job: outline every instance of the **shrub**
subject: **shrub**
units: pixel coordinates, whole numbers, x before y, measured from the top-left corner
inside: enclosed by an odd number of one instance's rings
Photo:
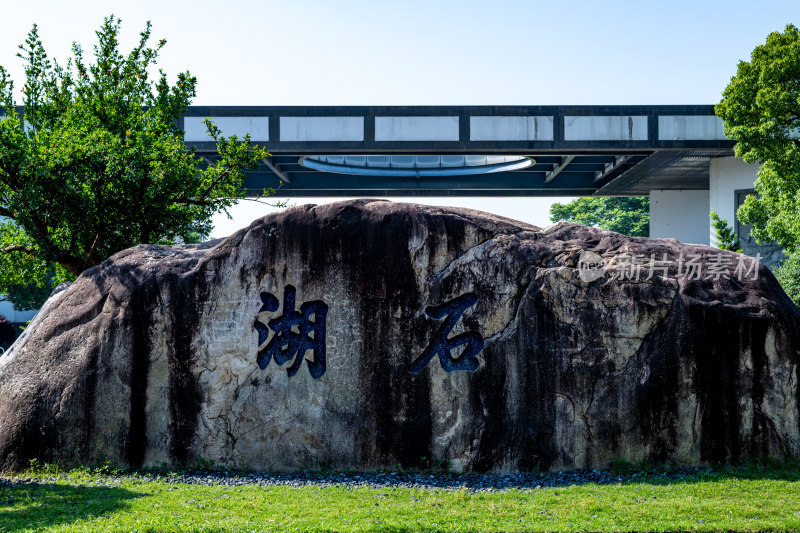
[[[775,275],[784,290],[796,305],[800,307],[800,250],[798,250],[788,256],[781,265],[774,270]]]
[[[733,228],[728,223],[727,219],[723,219],[712,209],[710,213],[711,221],[715,231],[715,238],[717,245],[720,249],[741,253],[742,251],[739,240]]]

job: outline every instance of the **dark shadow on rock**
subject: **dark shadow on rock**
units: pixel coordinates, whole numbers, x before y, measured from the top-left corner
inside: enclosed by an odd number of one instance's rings
[[[103,486],[85,486],[64,484],[29,482],[5,482],[0,479],[0,531],[11,532],[32,529],[49,530],[55,527],[69,524],[79,520],[89,520],[106,516],[127,507],[128,501],[141,495],[119,487]]]

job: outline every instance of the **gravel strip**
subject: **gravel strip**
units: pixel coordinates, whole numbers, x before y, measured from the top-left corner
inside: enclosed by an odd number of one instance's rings
[[[672,482],[694,477],[700,473],[713,471],[707,468],[687,468],[664,473],[640,473],[624,476],[601,470],[581,470],[551,473],[481,474],[380,472],[374,473],[324,473],[316,471],[284,474],[264,473],[233,474],[192,472],[167,475],[148,473],[118,476],[103,476],[95,482],[83,479],[80,483],[96,486],[111,486],[117,482],[123,482],[135,479],[142,482],[153,481],[169,484],[236,486],[344,487],[349,488],[367,487],[379,489],[396,487],[451,490],[462,489],[478,492],[489,492],[513,489],[532,490],[554,487],[566,487],[591,483],[604,485],[639,481],[644,477],[648,483]],[[32,485],[57,479],[53,478],[16,479],[0,478],[0,486],[27,484]]]

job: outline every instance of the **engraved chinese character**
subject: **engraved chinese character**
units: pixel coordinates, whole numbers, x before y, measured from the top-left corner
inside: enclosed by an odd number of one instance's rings
[[[477,303],[478,299],[475,294],[465,294],[441,305],[428,307],[425,311],[428,316],[438,320],[445,319],[431,342],[420,357],[410,364],[409,369],[410,373],[418,373],[424,369],[434,356],[438,356],[442,367],[447,372],[458,370],[467,370],[474,371],[480,365],[475,356],[484,348],[484,340],[479,333],[470,331],[448,338],[448,336],[458,322],[465,310]],[[452,351],[462,345],[466,345],[458,357],[453,357]]]
[[[258,333],[258,347],[269,341],[258,353],[257,362],[259,367],[264,370],[273,358],[279,366],[293,359],[291,366],[287,370],[289,378],[295,375],[305,360],[312,378],[318,379],[326,372],[326,319],[328,307],[323,301],[314,301],[302,303],[299,311],[295,310],[296,289],[291,285],[286,285],[284,293],[283,314],[270,320],[266,325],[257,318],[253,326]],[[260,296],[262,303],[259,313],[274,312],[279,309],[278,299],[270,293],[263,292]],[[307,360],[305,356],[307,351],[312,351],[313,360]],[[273,333],[270,340],[270,329]]]

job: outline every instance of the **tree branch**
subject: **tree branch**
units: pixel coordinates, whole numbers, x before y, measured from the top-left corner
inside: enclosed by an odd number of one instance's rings
[[[217,179],[213,180],[207,189],[201,194],[200,199],[201,201],[206,199],[216,185],[228,174],[230,174],[231,170],[230,167],[226,167],[223,171],[218,173]]]
[[[277,207],[281,208],[286,207],[290,207],[289,200],[285,201],[269,202],[262,200],[263,196],[257,197],[245,197],[241,198],[237,197],[228,198],[232,200],[243,201],[248,201],[253,202],[272,207]]]
[[[207,201],[206,201],[216,185],[228,174],[231,172],[230,168],[224,168],[211,183],[199,196],[194,199],[186,198],[170,198],[170,202],[185,204],[205,206],[209,205]]]
[[[190,199],[178,198],[170,198],[169,201],[174,203],[183,204],[195,205],[204,206],[208,206],[209,204],[207,201]]]
[[[101,232],[98,232],[95,237],[89,249],[86,253],[86,260],[87,264],[96,264],[100,262],[96,257],[96,251],[100,242],[101,236]]]
[[[0,253],[4,253],[23,252],[28,254],[32,256],[36,256],[36,250],[34,247],[22,245],[12,245],[7,247],[0,249]]]

